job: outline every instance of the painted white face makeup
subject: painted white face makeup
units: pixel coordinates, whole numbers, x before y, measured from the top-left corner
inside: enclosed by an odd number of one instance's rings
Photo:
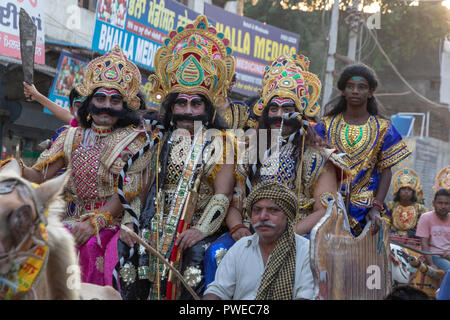
[[[94,96],[101,95],[113,97],[111,96],[121,96],[120,92],[118,90],[114,89],[104,88],[100,88],[95,94]]]
[[[195,99],[200,99],[202,98],[198,95],[192,95],[181,93],[180,93],[177,98],[177,100],[185,99],[188,101],[186,102],[191,102]]]
[[[284,98],[276,97],[271,100],[271,104],[273,103],[280,107],[283,107],[285,105],[292,105],[294,104],[293,100],[289,98]]]

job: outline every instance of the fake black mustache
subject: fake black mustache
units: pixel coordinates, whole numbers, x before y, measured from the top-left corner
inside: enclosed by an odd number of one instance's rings
[[[110,108],[100,108],[91,103],[89,106],[90,108],[90,113],[95,114],[93,115],[105,114],[109,115],[113,117],[117,117],[121,118],[126,116],[127,112],[125,109],[117,110]]]
[[[290,126],[300,126],[300,122],[295,118],[293,119],[284,119],[283,125]],[[267,118],[267,122],[270,126],[271,125],[278,122],[280,123],[282,122],[282,118],[280,117],[269,117],[271,118]]]
[[[206,122],[208,119],[207,115],[200,115],[194,116],[184,115],[174,114],[172,117],[172,121],[174,122],[186,120],[195,121],[199,121]]]

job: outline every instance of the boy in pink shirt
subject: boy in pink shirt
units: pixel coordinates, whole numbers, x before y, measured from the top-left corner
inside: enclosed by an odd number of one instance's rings
[[[436,192],[433,203],[434,211],[425,213],[420,217],[417,228],[416,236],[421,237],[422,250],[431,252],[437,254],[436,256],[425,255],[426,259],[430,266],[447,271],[450,270],[450,198],[450,190],[446,189],[441,189]]]

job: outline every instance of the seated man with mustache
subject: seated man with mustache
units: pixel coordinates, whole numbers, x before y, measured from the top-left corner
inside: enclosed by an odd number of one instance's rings
[[[247,209],[250,215],[252,225],[257,232],[253,235],[242,238],[231,247],[218,266],[215,279],[208,287],[203,298],[205,300],[253,300],[274,300],[313,299],[317,293],[310,267],[309,248],[309,240],[294,233],[293,225],[297,209],[297,202],[296,195],[283,184],[272,181],[266,181],[257,185],[247,198]]]

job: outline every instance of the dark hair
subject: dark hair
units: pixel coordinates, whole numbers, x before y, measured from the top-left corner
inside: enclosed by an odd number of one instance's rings
[[[69,98],[70,108],[72,108],[74,100],[77,98],[81,97],[81,96],[75,88],[74,88],[70,91]]]
[[[137,93],[137,97],[140,99],[140,103],[139,110],[146,110],[147,108],[145,99],[144,94],[140,91]]]
[[[423,291],[412,286],[408,285],[402,285],[396,287],[386,296],[384,300],[433,300],[433,298],[428,295]]]
[[[244,99],[245,105],[246,103],[249,107],[251,111],[252,111],[255,104],[259,99],[260,97],[257,95],[249,97],[245,101]]]
[[[126,112],[124,117],[119,118],[115,125],[116,128],[121,128],[126,127],[130,125],[138,126],[140,123],[140,119],[134,110],[128,108],[128,104],[123,100],[123,107]],[[100,88],[96,88],[93,93],[89,95],[80,108],[79,107],[78,114],[79,118],[81,127],[90,128],[92,124],[93,120],[92,119],[88,120],[87,118],[90,113],[90,106],[93,96]]]
[[[442,189],[440,189],[435,193],[434,200],[436,200],[438,196],[445,196],[450,197],[450,190],[448,189],[440,188]]]
[[[400,200],[400,190],[404,188],[408,188],[412,190],[413,191],[413,195],[411,201],[413,202],[417,202],[418,200],[416,193],[416,191],[408,187],[402,187],[395,193],[393,201],[395,202],[399,202]]]
[[[200,94],[199,95],[205,103],[205,107],[207,118],[207,123],[206,128],[213,128],[217,129],[222,130],[228,129],[228,127],[224,120],[220,117],[219,112],[217,112],[211,101],[204,96]],[[164,112],[162,119],[162,123],[165,128],[168,129],[172,127],[171,122],[173,114],[172,112],[172,108],[177,98],[179,93],[170,93],[162,103],[161,106],[161,111]]]
[[[369,85],[369,88],[375,91],[378,85],[378,80],[375,71],[366,65],[364,64],[356,64],[348,66],[344,69],[340,75],[338,80],[337,87],[339,90],[344,91],[348,80],[354,76],[360,76],[366,79]],[[330,109],[325,116],[333,116],[344,112],[347,107],[347,103],[344,96],[340,95],[329,102],[324,106],[325,110]],[[367,110],[369,114],[374,115],[378,115],[378,105],[375,97],[373,96],[367,100]]]

